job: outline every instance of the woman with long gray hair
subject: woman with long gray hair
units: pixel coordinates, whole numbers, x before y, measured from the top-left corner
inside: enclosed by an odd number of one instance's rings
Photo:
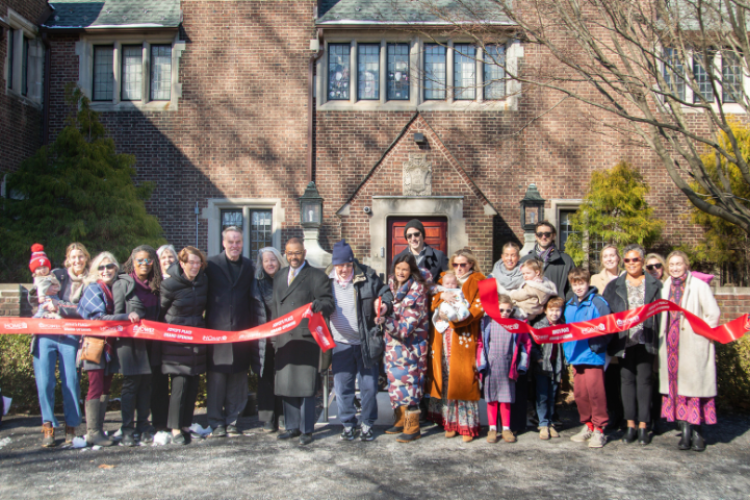
[[[152,364],[149,351],[150,343],[147,339],[122,337],[115,340],[115,352],[119,370],[123,377],[121,397],[122,431],[122,446],[136,446],[134,434],[140,434],[140,442],[147,443],[153,440],[154,429],[149,424]],[[137,313],[140,318],[155,321],[159,320],[160,306],[160,289],[162,274],[156,252],[150,245],[141,245],[133,249],[128,260],[123,264],[121,272],[113,287],[115,314],[123,314]],[[135,422],[136,410],[138,415],[136,427]]]
[[[259,378],[258,387],[258,404],[259,420],[264,423],[263,432],[275,432],[278,428],[278,420],[283,411],[282,398],[275,396],[274,389],[275,363],[275,353],[272,343],[265,338],[257,342],[257,346],[253,351],[252,366]],[[264,305],[265,317],[258,317],[258,323],[262,324],[273,319],[272,309],[273,303],[273,279],[276,274],[286,263],[280,252],[275,247],[265,247],[258,251],[255,272],[256,288],[254,292],[258,301]]]

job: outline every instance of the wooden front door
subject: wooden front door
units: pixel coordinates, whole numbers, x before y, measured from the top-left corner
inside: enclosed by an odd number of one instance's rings
[[[388,267],[388,274],[390,274],[392,264],[394,257],[407,248],[407,242],[404,236],[404,229],[407,223],[415,217],[388,217],[388,240],[387,245],[388,253],[387,257]],[[426,234],[425,243],[447,254],[447,217],[416,217],[424,225]]]

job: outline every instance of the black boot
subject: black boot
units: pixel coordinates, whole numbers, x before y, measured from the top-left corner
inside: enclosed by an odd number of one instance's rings
[[[629,444],[635,442],[638,437],[638,432],[636,428],[634,427],[628,427],[622,440],[624,443]]]
[[[639,444],[643,446],[648,445],[651,441],[651,437],[647,428],[639,428],[638,431],[638,440]]]
[[[677,420],[676,423],[678,432],[677,437],[682,437],[683,433],[684,426],[686,423],[686,421],[681,420]]]
[[[687,423],[688,422],[683,422],[682,427],[682,435],[678,447],[681,450],[689,450],[691,447],[691,440],[692,428],[691,424]]]
[[[701,433],[702,431],[700,424],[692,427],[692,450],[694,451],[701,452],[705,450],[706,446],[705,441]]]

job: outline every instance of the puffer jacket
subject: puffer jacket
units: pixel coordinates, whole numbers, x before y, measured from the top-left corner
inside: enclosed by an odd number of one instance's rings
[[[170,324],[194,327],[205,327],[204,314],[208,293],[208,279],[201,270],[193,282],[186,278],[179,263],[174,263],[168,270],[169,278],[163,281],[161,285],[161,308],[164,321]],[[187,375],[192,376],[206,372],[207,356],[207,350],[205,345],[171,342],[164,342],[161,347],[162,367],[162,373],[167,374]]]
[[[572,365],[604,366],[607,347],[615,334],[608,334],[580,340],[566,342],[562,344],[567,362]],[[597,293],[599,291],[594,287],[590,287],[586,296],[580,300],[575,294],[566,304],[564,312],[565,323],[574,323],[592,320],[610,314],[610,308],[607,301]]]

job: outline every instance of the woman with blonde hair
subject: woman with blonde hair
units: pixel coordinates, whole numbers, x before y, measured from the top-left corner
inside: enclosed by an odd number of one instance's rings
[[[663,283],[668,279],[669,275],[667,272],[667,265],[664,257],[656,253],[651,253],[645,256],[645,267],[647,272]]]
[[[683,432],[678,446],[680,450],[705,451],[705,441],[702,435],[702,424],[713,425],[717,422],[714,398],[717,394],[714,344],[710,340],[695,333],[683,313],[662,313],[659,335],[659,371],[660,378],[659,391],[662,395],[662,417],[671,422],[677,422]],[[688,256],[683,251],[673,251],[667,258],[669,276],[664,283],[660,297],[672,301],[702,319],[711,327],[717,327],[721,312],[709,285],[691,274]]]
[[[589,285],[597,288],[597,293],[602,294],[607,285],[612,281],[618,278],[621,273],[620,269],[622,261],[618,248],[613,244],[607,244],[601,249],[600,256],[601,268],[599,273],[591,277]]]

